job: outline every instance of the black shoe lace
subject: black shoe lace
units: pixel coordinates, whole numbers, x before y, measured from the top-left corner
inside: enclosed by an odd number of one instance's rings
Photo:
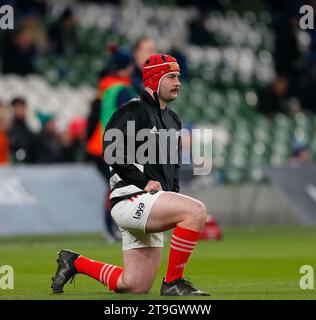
[[[75,274],[73,275],[72,275],[69,282],[70,284],[74,283],[74,288],[76,288],[75,282],[76,274]]]

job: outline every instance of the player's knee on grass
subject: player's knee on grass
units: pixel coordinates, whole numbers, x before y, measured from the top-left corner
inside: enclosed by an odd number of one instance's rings
[[[149,292],[152,286],[152,284],[146,283],[127,283],[126,285],[125,283],[126,288],[124,291],[126,290],[126,293],[141,294],[145,294]]]
[[[145,294],[149,292],[152,286],[154,281],[154,277],[146,278],[134,274],[132,277],[132,275],[128,275],[122,278],[121,281],[123,287],[125,287],[120,290],[123,294],[124,293]]]
[[[138,294],[146,294],[150,291],[151,287],[134,287],[133,289],[132,287],[131,293]]]

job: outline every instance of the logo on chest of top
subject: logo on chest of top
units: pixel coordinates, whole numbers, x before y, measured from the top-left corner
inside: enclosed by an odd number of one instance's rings
[[[151,134],[155,134],[159,135],[159,131],[156,127],[155,125],[150,131]]]
[[[151,130],[150,128],[150,132],[151,134],[155,134],[159,135],[161,133],[165,133],[166,137],[168,134],[168,130],[164,129],[163,128],[160,133],[160,130],[157,129],[155,125]],[[176,130],[175,135],[177,138],[180,136],[180,132],[178,131],[177,132]]]

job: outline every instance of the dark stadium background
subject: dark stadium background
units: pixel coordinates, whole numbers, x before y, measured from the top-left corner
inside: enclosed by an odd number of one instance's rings
[[[309,5],[316,10],[316,1],[228,0],[206,1],[139,1],[0,1],[0,5],[11,5],[14,10],[14,30],[0,30],[0,265],[13,265],[15,272],[15,290],[0,290],[0,299],[50,298],[49,277],[53,270],[56,251],[68,245],[100,260],[107,256],[120,265],[120,244],[111,242],[103,233],[103,209],[106,186],[100,174],[86,156],[87,121],[100,79],[110,60],[109,46],[114,44],[133,50],[137,40],[145,36],[155,41],[159,52],[170,53],[177,58],[181,68],[182,87],[178,99],[169,106],[177,112],[185,128],[213,129],[213,141],[205,141],[207,148],[212,148],[212,170],[209,176],[193,176],[191,164],[183,166],[181,173],[181,191],[204,201],[223,232],[223,238],[217,241],[210,239],[202,242],[192,265],[195,282],[206,283],[217,299],[315,299],[315,290],[302,290],[299,285],[301,265],[315,266],[316,218],[316,29],[301,29],[301,5]],[[80,283],[77,289],[70,287],[69,299],[103,299],[103,295],[115,299],[114,295],[87,279],[79,279],[86,295],[80,296]],[[25,123],[22,131],[16,126],[14,117],[15,103],[25,105]],[[160,279],[153,290],[151,297],[157,296]],[[52,133],[48,138],[43,129],[49,125]],[[201,265],[205,267],[199,278],[197,271]],[[41,261],[34,269],[32,259]]]

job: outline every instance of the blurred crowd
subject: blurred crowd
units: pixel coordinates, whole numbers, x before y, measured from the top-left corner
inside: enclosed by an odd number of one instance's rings
[[[34,132],[27,123],[28,103],[24,97],[16,97],[7,105],[0,100],[0,164],[11,163],[53,163],[83,161],[94,161],[102,167],[102,134],[98,131],[102,118],[102,106],[105,100],[105,93],[107,93],[107,110],[114,111],[142,90],[142,81],[141,68],[146,57],[157,52],[157,48],[154,40],[145,37],[138,40],[133,49],[133,52],[126,48],[111,45],[108,49],[110,53],[110,59],[104,70],[100,73],[96,97],[92,102],[89,117],[85,118],[76,118],[71,121],[67,129],[61,133],[56,124],[56,119],[54,113],[37,112],[36,116],[41,128],[39,132]],[[119,89],[112,100],[113,106],[109,102],[109,96],[114,94],[107,90],[115,86]]]
[[[30,164],[43,163],[72,162],[84,157],[76,152],[83,152],[82,145],[84,138],[85,123],[84,119],[75,119],[70,125],[68,130],[64,132],[59,132],[54,115],[49,113],[37,112],[36,116],[41,125],[41,130],[35,133],[29,126],[27,122],[28,105],[26,100],[22,97],[15,97],[8,106],[0,101],[0,164],[17,163],[25,163]]]
[[[21,75],[25,75],[38,72],[37,63],[40,56],[45,55],[62,54],[69,55],[80,53],[76,35],[75,21],[72,10],[66,8],[60,12],[55,20],[48,24],[48,26],[41,21],[47,17],[48,10],[54,12],[54,7],[49,9],[48,3],[28,0],[29,1],[12,1],[15,15],[15,26],[13,30],[4,30],[0,31],[1,70],[3,74],[7,74],[12,73]]]
[[[314,113],[316,110],[316,91],[314,90],[316,83],[316,29],[308,30],[301,30],[299,22],[301,17],[300,13],[300,7],[305,4],[312,6],[315,13],[316,11],[316,0],[303,1],[299,0],[281,1],[266,0],[272,16],[271,28],[275,37],[274,62],[276,76],[274,82],[259,91],[259,111],[269,116],[279,112],[289,114],[294,114],[299,111],[304,110],[310,111]]]
[[[94,134],[101,116],[100,112],[108,81],[118,78],[128,86],[117,95],[116,100],[117,107],[142,90],[141,66],[145,57],[158,51],[154,40],[145,37],[136,42],[131,52],[125,48],[118,48],[113,45],[110,49],[111,58],[99,77],[97,95],[91,106],[91,112],[87,119],[74,119],[65,132],[59,132],[54,114],[38,112],[36,116],[42,127],[39,132],[33,132],[27,123],[28,103],[24,97],[16,97],[8,103],[0,102],[0,163],[46,163],[82,161],[95,156],[91,150],[91,138]],[[316,9],[316,0],[304,1],[299,0],[281,1],[266,0],[265,3],[271,14],[272,20],[270,26],[275,36],[274,60],[276,76],[274,82],[263,88],[258,88],[258,111],[269,117],[277,112],[292,114],[302,110],[316,111],[316,34],[315,30],[299,30],[299,6],[308,3]],[[5,1],[15,7],[15,29],[11,31],[5,30],[0,31],[0,62],[2,74],[17,74],[22,76],[37,72],[37,59],[42,55],[74,55],[80,53],[81,49],[77,39],[75,15],[70,8],[59,9],[59,3],[32,0],[22,1]],[[197,1],[195,5],[199,5],[200,13],[189,25],[188,41],[198,46],[217,46],[216,39],[208,27],[210,16],[206,13],[213,8],[220,9],[221,1],[211,1],[207,9],[202,1]],[[174,49],[170,53],[176,57],[181,67],[183,80],[188,77],[185,52]],[[48,28],[44,26],[42,18],[47,16],[48,10],[53,18],[48,24]],[[187,0],[188,5],[193,4]]]

